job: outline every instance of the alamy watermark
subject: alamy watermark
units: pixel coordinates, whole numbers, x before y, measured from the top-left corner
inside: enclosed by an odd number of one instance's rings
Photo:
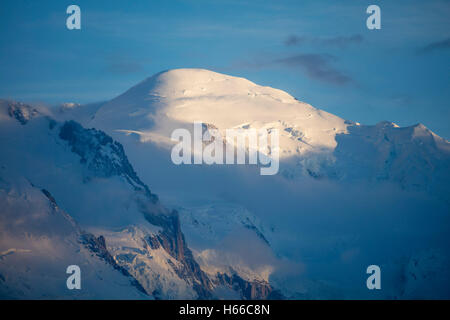
[[[226,129],[224,138],[217,128],[203,124],[202,122],[194,122],[193,139],[189,130],[183,128],[177,129],[172,132],[171,139],[178,142],[172,149],[171,156],[172,162],[177,165],[184,164],[247,164],[260,165],[260,175],[273,175],[277,173],[279,169],[279,134],[278,129],[244,129],[242,128]]]
[[[71,290],[75,289],[80,290],[81,288],[81,270],[79,266],[77,265],[71,265],[67,267],[66,272],[66,273],[71,275],[66,279],[66,285],[69,290]]]
[[[366,25],[369,30],[374,30],[374,29],[378,30],[381,29],[381,10],[379,6],[377,5],[371,5],[367,7],[366,12],[366,13],[371,15],[366,19]]]
[[[71,5],[67,7],[66,12],[66,13],[71,15],[66,19],[66,25],[67,29],[72,30],[77,29],[75,30],[80,30],[81,28],[81,10],[79,6],[77,5]]]
[[[381,270],[379,266],[377,265],[371,265],[367,267],[366,273],[371,275],[367,278],[366,285],[369,290],[373,290],[375,289],[380,290],[381,288]]]
[[[81,10],[79,6],[74,4],[67,6],[66,13],[70,15],[66,20],[66,25],[67,29],[72,30],[81,30]],[[366,19],[366,25],[369,30],[377,29],[377,30],[381,29],[381,8],[377,5],[369,5],[366,10],[366,13],[371,15]]]

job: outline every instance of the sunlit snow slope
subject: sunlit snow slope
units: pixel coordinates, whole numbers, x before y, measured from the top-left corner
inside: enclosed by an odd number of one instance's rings
[[[268,87],[260,86],[248,80],[201,69],[177,69],[158,74],[145,80],[118,97],[103,105],[96,113],[91,125],[110,130],[129,130],[140,134],[144,140],[171,137],[167,134],[172,129],[198,121],[216,126],[220,130],[240,127],[245,129],[266,127],[279,129],[283,132],[281,140],[282,157],[323,148],[332,148],[336,147],[335,134],[346,132],[347,123],[340,118],[297,100],[284,91]]]
[[[170,148],[173,144],[170,140],[171,131],[182,126],[191,130],[193,121],[199,121],[217,128],[223,134],[226,129],[232,128],[255,129],[278,129],[280,134],[281,175],[290,178],[307,175],[317,178],[327,177],[332,179],[373,181],[388,180],[399,184],[404,188],[426,189],[444,197],[446,184],[450,179],[450,144],[420,124],[402,129],[391,122],[383,122],[375,126],[366,126],[348,121],[299,101],[284,91],[258,85],[248,80],[201,69],[176,69],[157,74],[145,80],[116,98],[102,105],[94,115],[89,125],[100,128],[120,139],[124,134],[137,134],[142,143],[153,142]],[[406,161],[408,168],[403,167]]]

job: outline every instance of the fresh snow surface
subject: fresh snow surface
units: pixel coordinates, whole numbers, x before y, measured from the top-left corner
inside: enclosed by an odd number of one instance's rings
[[[297,100],[281,90],[258,85],[245,79],[199,69],[177,69],[159,73],[145,80],[100,107],[87,125],[101,128],[123,143],[131,160],[144,179],[151,181],[161,198],[179,208],[188,239],[193,245],[200,262],[208,272],[225,266],[215,244],[221,246],[243,226],[236,218],[235,208],[242,208],[262,223],[276,260],[269,260],[272,270],[265,274],[289,296],[307,298],[372,297],[363,287],[354,288],[354,283],[365,280],[357,271],[375,259],[387,265],[386,277],[400,278],[404,262],[401,257],[408,259],[418,247],[444,247],[447,253],[448,247],[438,241],[448,227],[448,196],[450,181],[450,144],[421,124],[402,128],[389,121],[370,126],[345,120]],[[199,121],[218,128],[222,132],[230,128],[255,129],[278,129],[280,133],[280,173],[273,177],[260,177],[253,166],[176,166],[170,163],[171,133],[176,128],[192,129],[192,121]],[[376,238],[390,248],[389,253],[371,249]],[[381,237],[385,233],[384,226],[398,231],[384,237],[386,242],[397,241],[396,247],[385,243]],[[400,297],[401,293],[393,286],[384,291],[386,297]],[[433,219],[425,219],[428,210],[433,210]],[[246,241],[245,237],[236,237],[236,243]],[[267,264],[263,263],[251,271],[260,270]],[[424,193],[440,199],[433,202]],[[237,264],[228,259],[228,267]],[[435,227],[434,236],[427,232]],[[428,230],[420,227],[428,224]],[[415,233],[416,239],[409,238]]]
[[[280,138],[281,158],[317,150],[332,149],[336,146],[335,134],[346,132],[347,123],[340,118],[299,101],[283,91],[269,87],[260,86],[248,80],[201,69],[177,69],[158,74],[145,80],[118,97],[101,106],[90,123],[95,127],[102,128],[110,132],[118,131],[138,134],[142,141],[153,141],[164,144],[170,142],[168,138],[173,129],[181,127],[189,127],[195,120],[216,126],[222,134],[226,129],[236,128],[255,129],[263,128],[280,130]]]
[[[61,121],[75,119],[86,127],[103,130],[123,145],[125,153],[140,179],[169,207],[178,209],[186,240],[202,270],[212,278],[218,272],[236,273],[248,281],[267,281],[288,298],[449,298],[448,246],[449,218],[450,144],[421,124],[402,128],[388,121],[369,126],[350,122],[301,102],[281,90],[260,86],[244,79],[199,69],[178,69],[160,73],[145,80],[111,101],[87,105],[67,104],[48,111],[50,116]],[[53,123],[45,115],[27,108],[13,118],[3,106],[0,110],[1,164],[7,172],[24,177],[36,187],[49,190],[61,208],[71,216],[81,228],[97,236],[104,235],[107,247],[117,263],[139,281],[145,290],[167,298],[195,298],[196,294],[188,283],[175,274],[169,265],[178,263],[163,250],[149,248],[143,239],[160,231],[144,219],[138,205],[143,195],[133,189],[140,184],[96,167],[95,175],[66,142],[59,138]],[[192,128],[192,121],[201,121],[222,131],[231,128],[279,129],[281,165],[279,174],[271,177],[260,176],[256,166],[176,166],[170,161],[171,133],[176,128]],[[365,288],[365,267],[377,263],[382,267],[383,291],[374,293]],[[31,248],[18,242],[0,248],[0,265],[9,258],[30,253]],[[102,148],[100,154],[115,163],[121,162],[113,148]],[[235,294],[218,287],[227,296]]]
[[[0,108],[2,115],[0,130],[2,155],[0,162],[0,199],[2,210],[0,227],[2,239],[0,243],[0,278],[5,282],[0,297],[21,298],[113,298],[118,299],[153,298],[152,293],[158,291],[158,297],[171,298],[197,298],[190,284],[176,274],[168,261],[175,265],[180,264],[160,247],[154,250],[149,247],[145,240],[159,232],[161,228],[151,224],[144,218],[142,204],[155,213],[162,210],[159,204],[152,204],[142,192],[136,192],[136,186],[120,175],[110,174],[109,160],[116,164],[120,164],[119,154],[106,143],[101,150],[89,148],[94,141],[87,142],[83,158],[92,159],[100,155],[104,161],[90,169],[59,134],[62,125],[37,113],[27,121],[24,125],[7,115],[7,110]],[[80,242],[81,231],[105,238],[107,249],[118,265],[128,271],[140,284],[149,295],[142,294],[125,276],[91,252]],[[69,291],[65,286],[67,265],[78,264],[82,271],[83,291]],[[49,201],[40,190],[46,189],[56,201],[58,208],[53,214]],[[49,285],[44,285],[45,279],[49,279]],[[26,115],[31,114],[24,109]]]
[[[119,96],[101,105],[91,116],[86,125],[103,129],[127,146],[135,147],[137,142],[130,142],[130,137],[136,137],[147,151],[138,154],[139,159],[150,153],[148,145],[152,144],[169,150],[174,144],[170,137],[173,130],[179,128],[192,129],[192,122],[199,121],[217,128],[223,136],[226,130],[230,128],[280,130],[280,175],[290,179],[309,176],[319,179],[323,177],[347,181],[359,180],[376,182],[380,180],[398,183],[402,188],[426,190],[445,198],[446,183],[450,178],[450,143],[436,135],[422,124],[402,128],[391,122],[382,122],[374,126],[367,126],[345,120],[296,99],[284,91],[255,84],[248,80],[201,69],[177,69],[159,73],[143,81]],[[407,171],[402,167],[406,162],[411,163]],[[134,162],[145,161],[135,159],[134,152],[130,151]],[[149,164],[152,159],[145,159]]]

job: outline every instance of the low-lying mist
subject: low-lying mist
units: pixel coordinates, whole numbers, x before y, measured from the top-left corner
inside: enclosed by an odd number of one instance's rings
[[[273,232],[274,236],[269,241],[274,258],[266,254],[267,261],[275,267],[271,278],[278,284],[291,287],[295,296],[310,298],[380,297],[403,298],[409,286],[422,286],[421,279],[411,284],[413,278],[419,276],[412,271],[406,271],[411,259],[418,259],[418,265],[431,254],[437,261],[431,265],[437,271],[442,266],[446,267],[449,252],[448,235],[450,230],[449,203],[424,192],[403,191],[399,186],[385,182],[374,183],[370,182],[346,183],[324,179],[320,180],[307,177],[286,180],[282,175],[270,176],[260,176],[257,166],[242,166],[172,165],[169,151],[150,145],[143,146],[136,142],[127,142],[129,158],[144,181],[166,204],[191,205],[207,204],[220,199],[243,206],[261,219]],[[234,243],[248,253],[238,255],[246,259],[245,263],[254,267],[256,262],[262,264],[260,255],[256,258],[248,244],[253,243],[248,233],[242,233],[238,236],[234,235],[223,241],[222,249],[229,253]],[[382,292],[369,291],[366,287],[366,268],[373,264],[380,265],[384,279]],[[444,267],[444,273],[438,277],[440,286],[434,293],[437,297],[450,296],[448,271]],[[412,296],[421,298],[421,290],[410,289]],[[301,266],[301,272],[291,269],[292,264]],[[254,246],[254,250],[259,251],[258,246]]]

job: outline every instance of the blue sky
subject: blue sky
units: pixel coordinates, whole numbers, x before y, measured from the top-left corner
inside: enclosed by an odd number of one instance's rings
[[[441,0],[419,1],[257,1],[218,0],[164,1],[35,1],[1,0],[0,5],[0,97],[29,102],[52,104],[63,102],[78,102],[83,103],[111,99],[152,74],[168,69],[186,67],[204,68],[246,78],[257,83],[283,89],[299,99],[349,120],[370,124],[385,120],[393,121],[403,126],[421,122],[443,137],[450,139],[450,1]],[[81,7],[82,29],[69,31],[66,27],[66,9],[72,3]],[[366,25],[366,7],[375,3],[381,7],[381,30],[367,30]]]

